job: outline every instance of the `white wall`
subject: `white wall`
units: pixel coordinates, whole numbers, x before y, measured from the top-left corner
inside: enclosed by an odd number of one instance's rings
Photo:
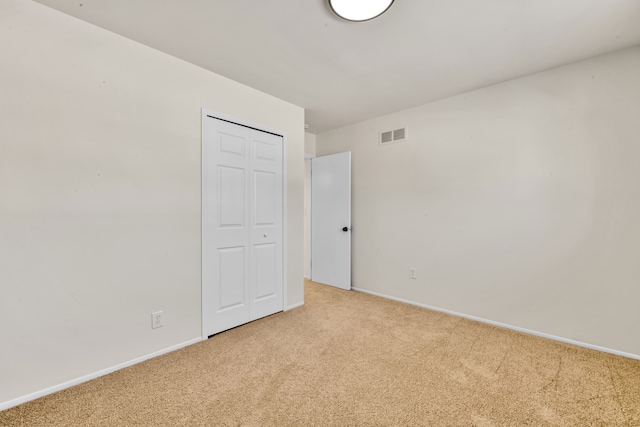
[[[46,389],[201,337],[200,156],[202,107],[284,131],[288,137],[288,205],[287,302],[290,307],[303,301],[303,178],[304,110],[297,107],[33,2],[17,0],[0,1],[0,211],[0,337],[0,409]],[[165,327],[151,330],[150,312],[164,309]]]
[[[352,150],[353,162],[353,284],[362,289],[640,356],[640,261],[640,74],[640,47],[541,73],[317,135],[317,155]],[[381,147],[377,143],[377,132],[408,125],[410,141]],[[408,279],[408,267],[417,267],[418,280]]]
[[[304,154],[308,156],[314,157],[316,153],[316,135],[308,132],[305,132],[304,139]]]

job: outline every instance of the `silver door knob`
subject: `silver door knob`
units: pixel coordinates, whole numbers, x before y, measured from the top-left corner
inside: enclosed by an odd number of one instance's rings
[[[269,236],[267,235],[269,234],[265,233],[263,234],[265,238]]]

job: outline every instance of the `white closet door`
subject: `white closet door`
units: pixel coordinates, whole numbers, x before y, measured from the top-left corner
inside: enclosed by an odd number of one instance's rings
[[[252,178],[251,193],[251,277],[250,296],[251,300],[250,315],[252,320],[272,314],[283,309],[283,227],[282,220],[283,216],[282,137],[258,131],[251,130],[251,156],[252,160],[251,169]]]
[[[225,121],[206,117],[203,134],[203,310],[205,335],[211,335],[279,311],[283,310],[282,195],[282,137],[277,136]]]

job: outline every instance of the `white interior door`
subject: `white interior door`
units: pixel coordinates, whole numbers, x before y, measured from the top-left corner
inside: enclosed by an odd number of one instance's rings
[[[351,289],[351,152],[347,152],[313,158],[311,165],[311,280],[345,289]]]
[[[283,144],[282,137],[214,118],[204,116],[203,132],[203,319],[204,334],[208,336],[282,310],[283,306],[283,190],[282,164]]]
[[[260,131],[250,130],[251,151],[250,216],[251,269],[250,304],[250,320],[254,320],[283,310],[283,148],[282,137]]]

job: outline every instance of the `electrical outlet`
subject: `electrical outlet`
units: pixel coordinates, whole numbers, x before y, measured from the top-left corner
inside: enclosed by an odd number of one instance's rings
[[[163,311],[152,312],[152,327],[153,329],[158,328],[163,326]]]
[[[416,268],[412,267],[410,267],[409,270],[409,278],[413,279],[417,279],[416,270]]]

